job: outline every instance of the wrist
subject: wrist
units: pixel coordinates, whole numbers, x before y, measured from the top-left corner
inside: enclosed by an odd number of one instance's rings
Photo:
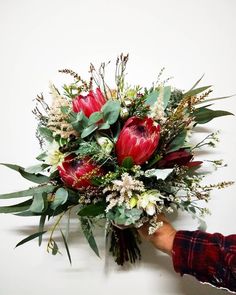
[[[156,232],[151,240],[152,244],[159,250],[171,256],[172,254],[173,245],[175,237],[177,231],[174,229],[171,230],[166,232],[160,233]]]

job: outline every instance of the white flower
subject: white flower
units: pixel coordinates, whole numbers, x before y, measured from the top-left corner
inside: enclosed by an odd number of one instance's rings
[[[65,155],[59,151],[59,145],[56,141],[52,141],[54,142],[48,144],[47,151],[47,155],[45,158],[45,163],[51,166],[52,166],[50,170],[52,172],[56,170],[57,166],[61,164],[63,162],[64,158]]]
[[[103,193],[109,193],[106,198],[106,201],[109,203],[106,209],[106,213],[107,212],[112,208],[117,205],[119,206],[125,203],[126,207],[126,208],[130,209],[132,208],[132,204],[131,200],[133,196],[134,197],[138,195],[138,193],[142,192],[145,190],[143,182],[136,179],[131,176],[127,173],[122,173],[120,181],[119,179],[115,180],[112,181],[112,184],[104,188]]]
[[[121,177],[121,180],[116,180],[112,181],[113,183],[113,190],[120,192],[121,197],[126,198],[131,198],[133,194],[134,191],[144,191],[144,186],[143,182],[140,181],[133,178],[127,173],[123,173]]]
[[[140,208],[144,209],[148,215],[152,216],[156,213],[157,209],[157,205],[156,202],[159,201],[160,201],[160,197],[161,195],[159,191],[155,190],[150,190],[141,194],[139,198],[137,203],[137,207]]]
[[[106,137],[97,136],[97,138],[96,139],[98,143],[101,147],[104,152],[109,155],[110,154],[112,150],[114,145],[111,140]]]
[[[156,101],[150,108],[150,117],[154,119],[155,120],[165,122],[166,118],[165,119],[164,103],[163,98],[164,100],[164,87],[161,87]]]

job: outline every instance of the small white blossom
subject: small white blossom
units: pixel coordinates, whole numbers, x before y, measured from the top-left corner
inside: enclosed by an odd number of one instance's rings
[[[96,139],[98,143],[101,147],[104,152],[109,155],[111,152],[114,146],[114,145],[109,138],[105,137],[98,136]]]
[[[155,120],[165,122],[166,118],[165,119],[164,103],[163,98],[164,100],[164,88],[162,87],[161,86],[159,94],[156,101],[150,108],[151,112],[150,113],[150,117]]]
[[[159,191],[155,190],[150,190],[141,194],[139,198],[137,203],[137,207],[140,208],[144,209],[148,215],[153,216],[157,211],[157,206],[156,202],[159,201],[160,201],[160,197],[161,195]]]
[[[103,193],[105,193],[109,192],[105,200],[109,203],[106,209],[106,213],[107,212],[115,206],[117,205],[121,205],[125,203],[126,207],[129,209],[131,209],[130,199],[134,196],[136,196],[139,192],[143,192],[145,190],[143,182],[136,179],[135,179],[127,173],[123,173],[120,180],[113,180],[111,185],[107,186],[103,191]]]

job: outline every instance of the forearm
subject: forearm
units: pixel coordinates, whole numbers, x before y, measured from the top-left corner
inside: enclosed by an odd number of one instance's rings
[[[232,291],[236,291],[236,235],[233,235],[226,237],[220,234],[210,234],[199,231],[178,231],[173,242],[172,257],[175,271],[182,275],[187,274],[195,276],[200,282],[207,282],[215,286],[226,288]]]

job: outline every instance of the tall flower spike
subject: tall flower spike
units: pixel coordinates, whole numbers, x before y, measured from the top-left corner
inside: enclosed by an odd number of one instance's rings
[[[150,111],[150,117],[157,121],[163,122],[167,119],[165,117],[164,104],[163,97],[164,99],[164,89],[162,86],[160,89],[160,92],[156,102],[151,106]]]
[[[157,148],[160,136],[160,125],[156,126],[154,121],[150,118],[146,118],[142,119],[136,117],[132,117],[128,119],[120,133],[116,145],[116,152],[119,164],[122,164],[123,160],[127,157],[132,157],[134,164],[140,165],[146,162],[151,156],[155,150]]]
[[[50,92],[52,96],[52,105],[50,109],[48,122],[47,127],[52,131],[54,136],[59,135],[63,138],[67,138],[72,134],[77,136],[77,132],[75,131],[70,123],[68,123],[67,119],[68,119],[66,114],[62,113],[61,108],[64,107],[70,107],[70,105],[66,98],[60,95],[60,94],[56,88],[51,82],[49,86],[50,88]]]

